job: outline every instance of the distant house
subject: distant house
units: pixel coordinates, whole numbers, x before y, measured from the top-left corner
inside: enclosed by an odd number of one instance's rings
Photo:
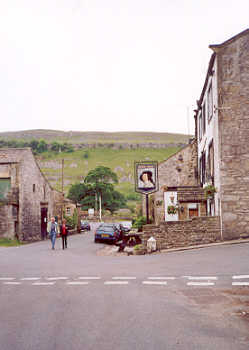
[[[222,235],[224,239],[238,238],[249,235],[249,28],[221,44],[208,46],[213,50],[202,91],[195,112],[198,167],[198,182],[203,188],[209,184],[214,186],[217,191],[213,199],[208,199],[207,204],[208,215],[220,216]]]
[[[0,149],[0,236],[12,238],[17,237],[23,240],[38,240],[45,237],[46,232],[47,220],[52,216],[60,217],[63,209],[64,198],[62,193],[53,189],[48,182],[41,171],[30,148],[16,149]]]
[[[152,196],[151,205],[151,216],[156,224],[165,221],[176,221],[189,219],[194,216],[206,216],[206,201],[203,190],[198,184],[197,177],[197,145],[195,140],[192,140],[189,145],[185,146],[176,153],[164,161],[159,163],[158,168],[159,191]],[[175,214],[169,212],[172,206],[177,208]]]

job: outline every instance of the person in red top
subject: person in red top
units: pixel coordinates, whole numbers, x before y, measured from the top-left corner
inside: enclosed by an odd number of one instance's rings
[[[64,218],[62,221],[62,225],[60,227],[60,232],[62,240],[62,247],[64,250],[64,247],[67,248],[67,240],[68,230],[66,226],[66,221]]]

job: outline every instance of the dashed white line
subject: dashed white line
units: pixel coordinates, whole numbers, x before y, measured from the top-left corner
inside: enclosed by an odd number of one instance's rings
[[[235,286],[249,286],[249,282],[232,282],[232,285]]]
[[[111,278],[114,280],[134,280],[137,278],[135,277],[124,277],[126,276],[120,277],[116,276]]]
[[[102,277],[88,276],[90,277],[84,276],[78,277],[79,280],[100,280],[101,278]]]
[[[103,283],[106,285],[126,285],[130,283],[127,281],[107,281]]]
[[[82,281],[74,281],[72,282],[66,282],[67,285],[87,285],[90,283],[85,281],[84,282]]]
[[[214,276],[188,276],[188,279],[191,280],[217,280],[218,278]]]
[[[19,285],[22,283],[20,282],[3,282],[3,284],[10,285]]]
[[[177,278],[175,277],[160,277],[154,276],[156,277],[148,277],[149,280],[174,280]]]
[[[143,281],[142,283],[146,285],[167,285],[167,281]]]
[[[190,286],[212,286],[215,284],[212,282],[188,282],[187,285]]]
[[[238,276],[235,275],[231,278],[236,279],[249,279],[249,275],[236,275]]]
[[[31,284],[37,286],[42,286],[53,285],[56,283],[54,282],[35,282]]]
[[[56,280],[54,281],[59,280],[66,280],[69,278],[67,277],[47,277],[46,280],[51,281]]]
[[[38,277],[26,277],[24,278],[19,279],[22,281],[32,281],[39,280],[42,278]]]

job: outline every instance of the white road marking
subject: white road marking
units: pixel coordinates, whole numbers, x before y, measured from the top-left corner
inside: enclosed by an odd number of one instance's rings
[[[124,277],[112,277],[113,280],[134,280],[137,278],[135,277],[126,277],[122,276]]]
[[[188,276],[188,279],[191,280],[217,280],[218,278],[214,276]]]
[[[92,276],[91,278],[91,276],[87,277],[88,276],[84,277],[85,276],[81,277],[78,277],[78,279],[83,280],[99,280],[102,278],[100,277],[96,277]]]
[[[35,282],[31,284],[37,286],[42,286],[53,285],[56,283],[54,282]]]
[[[130,283],[127,281],[107,281],[103,283],[106,285],[126,285]]]
[[[141,283],[148,285],[167,285],[167,281],[144,281]]]
[[[88,282],[84,281],[86,282],[80,281],[75,281],[71,282],[66,282],[67,285],[87,285],[90,283]]]
[[[237,275],[236,277],[236,275],[231,278],[236,279],[249,279],[249,275]]]
[[[3,284],[10,285],[19,285],[22,283],[20,282],[3,282]]]
[[[175,277],[148,277],[149,280],[174,280],[177,278]]]
[[[215,284],[212,282],[188,282],[187,285],[190,286],[212,286]]]
[[[66,280],[69,278],[67,277],[47,277],[46,280],[53,281],[51,280],[56,280],[54,281],[59,280]]]
[[[12,277],[0,277],[0,280],[5,281],[10,281],[16,279]]]
[[[23,281],[29,281],[38,280],[42,279],[39,277],[27,277],[19,279]]]
[[[249,286],[249,282],[232,282],[232,285],[235,286]]]

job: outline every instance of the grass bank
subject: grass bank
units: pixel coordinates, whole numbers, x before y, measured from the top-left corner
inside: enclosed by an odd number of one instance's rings
[[[19,242],[17,239],[1,238],[0,239],[0,247],[10,247],[19,246],[23,244],[24,243]]]

